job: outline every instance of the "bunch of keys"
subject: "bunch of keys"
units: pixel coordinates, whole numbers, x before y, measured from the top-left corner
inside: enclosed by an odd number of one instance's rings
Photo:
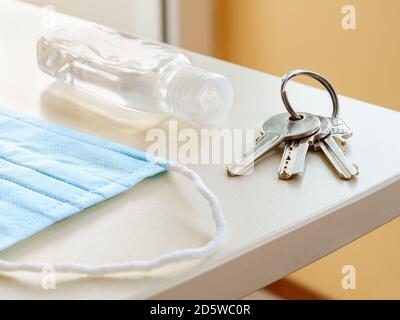
[[[260,124],[259,129],[260,134],[255,143],[254,147],[239,158],[232,165],[228,166],[228,171],[229,175],[234,176],[243,175],[251,169],[257,161],[283,143],[286,143],[278,172],[279,178],[283,180],[288,180],[295,176],[303,174],[305,170],[306,158],[308,150],[313,147],[315,151],[321,151],[327,160],[340,178],[347,180],[354,178],[358,173],[358,167],[347,159],[342,150],[348,139],[352,136],[352,132],[342,119],[338,118],[339,112],[339,105],[337,96],[335,90],[328,80],[321,75],[311,71],[299,70],[295,70],[284,76],[282,80],[281,93],[282,99],[288,112],[276,115],[268,119]],[[329,93],[333,103],[333,112],[331,117],[327,117],[306,113],[298,113],[294,111],[287,97],[285,87],[289,80],[300,75],[304,75],[309,76],[317,80],[326,88]]]

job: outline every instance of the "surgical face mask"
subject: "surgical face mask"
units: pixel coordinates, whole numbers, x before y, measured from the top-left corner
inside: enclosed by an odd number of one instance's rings
[[[138,260],[129,262],[100,265],[84,265],[75,263],[22,263],[0,260],[0,271],[40,271],[46,266],[50,264],[59,272],[98,274],[150,269],[176,261],[199,258],[212,254],[218,247],[223,239],[225,226],[219,201],[208,189],[196,173],[180,164],[153,158],[140,151],[107,141],[86,135],[36,119],[0,109],[0,251],[26,238],[59,221],[106,200],[132,187],[142,180],[166,171],[178,171],[193,181],[202,195],[209,201],[217,229],[215,237],[202,248],[178,250],[150,260]]]

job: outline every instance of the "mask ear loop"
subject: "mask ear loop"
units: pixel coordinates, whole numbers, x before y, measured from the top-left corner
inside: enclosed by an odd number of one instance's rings
[[[64,273],[87,274],[95,275],[117,273],[133,271],[145,271],[160,267],[173,262],[177,262],[187,260],[192,260],[202,258],[213,254],[221,244],[225,234],[225,223],[221,206],[217,197],[210,191],[196,172],[176,162],[168,162],[167,166],[170,171],[175,171],[180,173],[193,181],[198,190],[209,203],[212,211],[212,216],[216,226],[216,232],[212,240],[208,242],[205,246],[197,248],[191,248],[173,251],[162,255],[157,258],[146,260],[134,260],[129,262],[104,264],[100,265],[92,265],[73,263],[35,263],[11,262],[0,259],[0,271],[4,271],[8,272],[15,271],[40,272],[46,267],[51,266],[55,268],[56,272]]]

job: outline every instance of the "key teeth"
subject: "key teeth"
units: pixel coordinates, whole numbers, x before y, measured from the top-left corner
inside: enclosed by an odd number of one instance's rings
[[[339,137],[334,137],[335,140],[342,149],[344,150],[347,144],[347,140]]]

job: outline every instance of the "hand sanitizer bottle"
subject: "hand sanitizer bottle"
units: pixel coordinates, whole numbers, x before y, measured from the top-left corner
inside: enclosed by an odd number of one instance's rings
[[[168,114],[187,120],[201,126],[211,126],[226,116],[230,111],[233,101],[233,90],[229,81],[221,75],[201,69],[193,65],[187,55],[167,45],[147,40],[137,36],[123,33],[92,23],[82,23],[53,32],[40,38],[37,44],[37,56],[40,69],[46,73],[74,87],[95,95],[104,100],[113,104],[137,110]]]

